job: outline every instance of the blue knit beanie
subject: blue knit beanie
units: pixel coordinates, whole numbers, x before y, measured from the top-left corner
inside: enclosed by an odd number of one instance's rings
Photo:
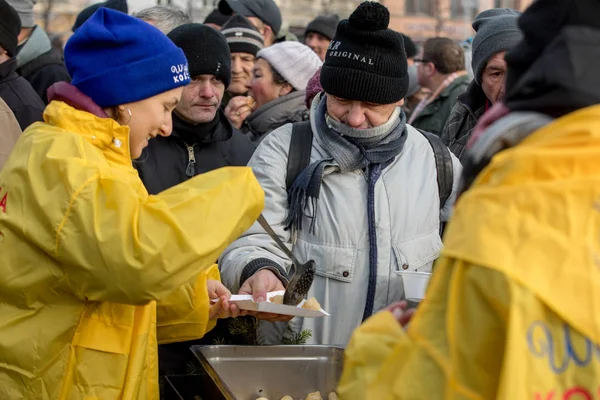
[[[65,63],[72,78],[72,83],[82,92],[93,99],[99,106],[104,108],[142,100],[178,87],[187,85],[190,81],[187,61],[183,51],[158,29],[142,20],[111,9],[100,8],[71,36],[65,47]]]

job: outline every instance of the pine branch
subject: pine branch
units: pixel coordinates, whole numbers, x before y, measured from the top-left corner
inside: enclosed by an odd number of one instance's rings
[[[288,345],[304,345],[312,336],[312,331],[307,329],[303,330],[299,333],[293,335],[293,337],[289,338],[284,337],[283,340],[283,344]]]
[[[186,368],[186,374],[191,375],[198,375],[202,374],[203,369],[202,368],[196,361],[191,361],[187,363]]]

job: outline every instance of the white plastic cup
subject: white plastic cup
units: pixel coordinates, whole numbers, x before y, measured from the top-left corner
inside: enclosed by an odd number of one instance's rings
[[[429,280],[431,276],[431,273],[412,271],[402,271],[402,276],[404,284],[405,296],[408,300],[416,302],[420,302],[424,299],[426,290]]]

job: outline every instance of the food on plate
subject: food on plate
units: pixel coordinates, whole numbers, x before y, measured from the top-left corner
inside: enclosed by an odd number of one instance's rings
[[[323,399],[320,392],[318,390],[317,392],[309,393],[306,398],[305,400],[323,400]]]
[[[254,98],[250,96],[247,96],[247,104],[253,111],[256,104],[256,102]]]
[[[275,295],[277,296],[273,296],[268,300],[272,303],[277,304],[283,304],[283,295]]]
[[[268,400],[268,399],[264,397],[260,397],[260,398],[255,399],[257,400]]]
[[[331,392],[328,397],[328,400],[338,400],[338,397],[336,393],[335,392]]]
[[[306,301],[303,305],[302,308],[310,310],[314,310],[318,311],[321,310],[321,306],[317,300],[313,297],[312,297]]]
[[[282,400],[292,400],[294,399],[290,396],[284,396],[284,397],[280,399]]]

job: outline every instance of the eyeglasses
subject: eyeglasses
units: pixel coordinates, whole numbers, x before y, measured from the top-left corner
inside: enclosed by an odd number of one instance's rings
[[[415,58],[413,59],[415,63],[429,63],[432,61],[425,59]]]

